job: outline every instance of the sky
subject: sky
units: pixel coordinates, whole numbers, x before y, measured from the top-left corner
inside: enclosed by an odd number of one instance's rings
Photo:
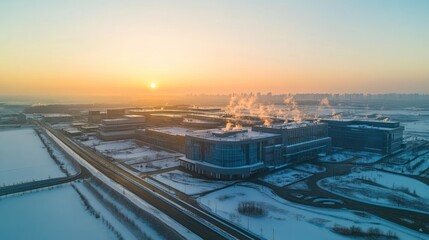
[[[0,1],[0,95],[65,96],[135,96],[155,94],[223,93],[244,92],[301,93],[429,93],[429,1],[423,0],[323,0],[215,0],[211,1],[191,0],[178,1],[112,0],[18,0],[14,1]]]

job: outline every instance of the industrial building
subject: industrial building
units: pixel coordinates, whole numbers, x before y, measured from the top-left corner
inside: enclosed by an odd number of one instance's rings
[[[260,125],[252,127],[252,130],[267,133],[280,134],[282,141],[282,153],[280,158],[273,159],[273,162],[266,162],[267,165],[277,165],[296,160],[299,160],[311,158],[321,153],[326,153],[330,151],[331,145],[331,139],[328,135],[328,125],[324,123],[312,122],[307,121],[299,123],[286,123],[267,125]]]
[[[140,129],[136,130],[136,139],[141,141],[159,146],[168,149],[182,153],[185,153],[185,141],[186,135],[191,133],[193,131],[187,128],[175,127],[163,127],[159,128],[154,128]]]
[[[245,178],[258,171],[265,168],[265,161],[273,159],[273,153],[280,153],[282,139],[279,134],[275,134],[253,131],[249,129],[231,130],[217,129],[205,130],[195,131],[186,136],[186,156],[180,159],[181,166],[198,174],[217,179],[228,179]]]
[[[145,123],[145,117],[138,115],[125,115],[121,118],[111,119],[107,119],[103,120],[101,124],[97,133],[98,138],[108,141],[115,140],[126,139],[135,137],[135,130],[144,127]]]
[[[332,145],[336,147],[340,147],[349,149],[369,151],[381,154],[389,154],[394,153],[400,150],[402,144],[404,127],[398,122],[389,121],[385,122],[384,121],[345,119],[324,119],[320,121],[328,124],[328,129],[329,135],[332,139]]]

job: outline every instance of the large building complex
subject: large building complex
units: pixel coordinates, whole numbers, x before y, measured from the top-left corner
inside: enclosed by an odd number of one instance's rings
[[[379,153],[380,154],[390,154],[399,151],[402,144],[404,127],[398,122],[387,121],[389,122],[379,121],[358,120],[350,119],[325,119],[321,121],[328,124],[328,129],[329,135],[332,139],[333,146],[358,150],[362,150]]]
[[[213,178],[222,179],[245,178],[265,167],[265,162],[272,159],[275,148],[281,149],[281,135],[268,133],[251,131],[250,129],[230,130],[214,129],[216,130],[204,130],[196,131],[189,135],[186,135],[186,157],[181,159],[181,166],[193,172]]]
[[[100,139],[109,141],[112,140],[117,140],[131,138],[135,138],[135,130],[144,127],[145,121],[145,117],[138,115],[126,115],[121,118],[111,119],[107,119],[103,120],[97,132],[97,135]]]

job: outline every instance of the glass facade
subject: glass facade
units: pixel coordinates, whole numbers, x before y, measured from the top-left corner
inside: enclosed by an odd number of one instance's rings
[[[186,157],[193,160],[206,162],[212,164],[223,167],[237,167],[254,164],[258,162],[262,161],[261,156],[261,147],[262,143],[261,141],[243,142],[210,142],[202,140],[196,139],[187,139],[187,145]]]

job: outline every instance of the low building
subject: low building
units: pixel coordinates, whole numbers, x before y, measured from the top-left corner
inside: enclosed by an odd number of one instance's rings
[[[283,148],[281,158],[273,159],[273,162],[267,162],[266,164],[275,166],[281,164],[292,161],[307,159],[314,157],[321,153],[326,153],[330,151],[331,145],[331,139],[328,135],[328,125],[324,123],[306,121],[299,123],[287,123],[253,126],[251,130],[261,132],[277,134],[281,135]]]
[[[196,131],[186,136],[186,146],[185,157],[180,159],[181,166],[198,174],[217,179],[230,179],[245,178],[265,168],[265,161],[272,158],[275,153],[280,153],[281,145],[281,135],[261,132],[256,132],[249,129],[233,130],[213,129],[211,130],[204,130]]]
[[[69,128],[64,128],[63,130],[66,134],[67,135],[73,137],[80,136],[82,135],[82,131],[81,131],[75,127],[71,127]]]
[[[95,132],[99,129],[99,126],[97,125],[83,125],[85,126],[81,126],[80,129],[84,132],[86,133]]]
[[[193,131],[187,128],[175,127],[162,127],[160,128],[156,128],[140,129],[136,130],[136,139],[152,144],[168,149],[182,153],[185,153],[185,141],[186,135],[191,133]]]
[[[145,124],[145,117],[138,115],[126,115],[121,118],[111,119],[107,119],[103,120],[101,124],[97,133],[98,138],[108,141],[113,140],[118,140],[122,139],[135,138],[135,130],[138,129],[143,128]]]
[[[43,114],[42,116],[42,120],[49,123],[57,123],[72,122],[73,120],[73,116],[69,114]]]
[[[383,154],[389,154],[394,153],[400,150],[402,145],[404,128],[399,122],[387,121],[345,119],[344,119],[324,119],[320,121],[328,124],[328,129],[329,135],[332,139],[332,145],[338,147],[357,150],[361,150]]]

